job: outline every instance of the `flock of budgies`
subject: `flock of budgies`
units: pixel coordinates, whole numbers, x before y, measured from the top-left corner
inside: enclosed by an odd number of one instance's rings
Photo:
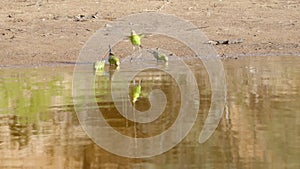
[[[133,48],[134,51],[136,46],[140,51],[141,47],[142,49],[141,40],[144,36],[143,34],[136,34],[136,33],[133,29],[129,38]],[[134,82],[132,90],[132,103],[134,104],[140,97],[142,93],[141,80],[137,85],[134,80]],[[112,49],[110,45],[109,44],[109,49],[108,60],[109,66],[111,66],[115,68],[118,68],[120,64],[120,60],[112,51]],[[167,55],[161,52],[159,52],[159,48],[157,48],[156,51],[150,50],[146,50],[150,53],[156,58],[157,62],[162,61],[166,63],[168,62],[168,58]],[[94,67],[95,72],[100,72],[104,71],[105,65],[106,64],[105,59],[102,58],[101,60],[95,62]]]

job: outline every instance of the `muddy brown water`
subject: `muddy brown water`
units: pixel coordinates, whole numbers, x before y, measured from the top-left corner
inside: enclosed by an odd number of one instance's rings
[[[8,68],[0,70],[0,168],[56,168],[172,168],[254,168],[258,169],[275,168],[300,168],[300,73],[300,57],[242,57],[238,59],[223,60],[227,84],[227,92],[228,114],[224,113],[217,129],[207,142],[203,144],[198,143],[198,137],[202,128],[211,103],[211,92],[208,76],[202,64],[198,63],[192,66],[196,77],[200,96],[200,106],[196,122],[192,129],[183,141],[167,152],[153,157],[139,159],[127,158],[115,155],[103,149],[93,142],[82,129],[75,112],[72,97],[73,66],[68,66],[29,68]],[[128,120],[119,114],[115,107],[110,94],[110,79],[109,74],[103,74],[95,77],[95,98],[101,111],[108,124],[123,135],[142,138],[158,134],[171,127],[177,116],[177,110],[180,103],[180,92],[171,76],[158,70],[150,69],[137,76],[146,79],[142,84],[144,90],[149,92],[153,89],[158,88],[165,92],[168,102],[163,114],[154,123],[144,124],[138,124]],[[146,96],[139,99],[135,106],[139,111],[146,111],[150,105]],[[109,137],[107,141],[114,142]]]

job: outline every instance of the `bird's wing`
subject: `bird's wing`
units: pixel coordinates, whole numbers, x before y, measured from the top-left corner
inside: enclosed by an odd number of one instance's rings
[[[145,37],[145,35],[143,34],[139,34],[137,35],[141,38]]]
[[[153,34],[151,33],[142,33],[138,35],[142,38],[145,38],[153,36]]]
[[[129,41],[131,36],[125,36],[123,39],[123,41]]]
[[[149,49],[151,50],[147,50],[148,52],[152,54],[155,59],[159,59],[159,53],[157,51],[153,50]]]

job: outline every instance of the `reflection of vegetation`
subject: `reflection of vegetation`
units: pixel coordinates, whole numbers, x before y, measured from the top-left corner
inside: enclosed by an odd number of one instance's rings
[[[228,102],[230,113],[230,120],[223,119],[212,137],[204,144],[198,144],[197,139],[210,105],[210,91],[208,78],[204,69],[196,69],[195,74],[201,96],[201,103],[198,117],[192,132],[176,147],[161,155],[141,161],[134,160],[115,156],[93,144],[87,138],[79,125],[72,120],[75,113],[67,110],[72,109],[71,92],[72,70],[53,71],[49,68],[37,69],[22,69],[22,71],[10,70],[0,70],[0,150],[2,163],[8,162],[10,167],[14,165],[11,161],[12,160],[35,169],[37,164],[42,168],[46,165],[55,166],[50,168],[57,168],[58,164],[70,168],[95,166],[100,168],[104,166],[115,165],[132,168],[138,164],[142,166],[150,165],[159,168],[174,166],[178,168],[178,165],[199,168],[248,168],[270,168],[270,164],[279,168],[299,168],[299,127],[300,117],[299,110],[300,88],[299,59],[283,58],[277,62],[273,57],[267,64],[260,59],[251,58],[247,59],[223,61],[227,76]],[[155,135],[164,131],[173,124],[177,116],[176,112],[179,107],[180,95],[179,90],[172,79],[164,73],[152,71],[140,72],[137,78],[143,78],[143,92],[161,88],[167,94],[168,104],[166,108],[169,112],[165,112],[160,120],[145,124],[138,124],[138,137],[146,137]],[[104,116],[109,124],[121,133],[131,136],[133,123],[129,121],[129,127],[125,127],[125,120],[115,109],[111,99],[110,88],[110,76],[100,75],[95,78],[95,93],[99,105],[104,111]],[[143,98],[136,102],[136,108],[141,111],[148,101]],[[41,159],[47,164],[32,163],[32,160]],[[178,83],[185,83],[184,71]],[[36,120],[41,121],[51,121],[45,123],[35,124]],[[54,159],[55,162],[48,162],[48,159]]]
[[[36,121],[38,117],[41,120],[48,120],[47,113],[51,106],[57,106],[56,103],[57,101],[59,105],[63,105],[64,102],[70,102],[71,90],[71,75],[66,74],[59,72],[49,70],[27,69],[22,69],[22,71],[14,70],[5,70],[0,72],[1,76],[0,81],[0,96],[1,100],[0,105],[0,114],[13,114],[17,116],[20,116],[19,121],[24,123],[25,122]]]

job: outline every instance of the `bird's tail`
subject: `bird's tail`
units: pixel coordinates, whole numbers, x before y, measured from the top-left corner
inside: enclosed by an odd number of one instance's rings
[[[109,44],[109,52],[111,55],[112,51],[111,46]]]

